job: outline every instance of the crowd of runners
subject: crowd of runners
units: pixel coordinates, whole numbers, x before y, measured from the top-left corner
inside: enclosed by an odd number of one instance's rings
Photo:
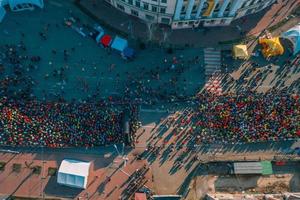
[[[195,143],[223,143],[221,144],[244,142],[273,141],[292,139],[300,137],[300,100],[299,95],[288,94],[281,91],[279,92],[271,91],[265,94],[261,94],[250,92],[237,95],[225,95],[217,97],[206,95],[199,96],[197,103],[197,108],[191,108],[184,110],[182,114],[178,114],[166,121],[167,126],[174,126],[177,137],[176,141],[181,141],[185,144],[191,144],[192,147]]]
[[[122,130],[122,122],[123,112],[116,108],[108,107],[102,104],[76,103],[40,102],[34,101],[26,102],[4,99],[0,100],[0,145],[38,146],[57,147],[77,146],[88,147],[103,145],[124,141],[124,136]]]

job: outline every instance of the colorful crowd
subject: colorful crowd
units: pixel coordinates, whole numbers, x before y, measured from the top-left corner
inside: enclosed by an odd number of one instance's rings
[[[37,102],[35,101],[25,102],[13,100],[8,100],[4,98],[0,100],[0,145],[36,146],[59,147],[80,146],[89,147],[108,144],[118,142],[122,142],[124,138],[122,135],[122,122],[123,112],[116,108],[112,108],[98,104],[79,103]]]
[[[163,121],[163,125],[168,129],[170,126],[174,127],[174,132],[176,146],[181,148],[185,146],[192,148],[197,144],[228,144],[247,143],[267,141],[276,141],[291,140],[300,138],[300,96],[296,94],[291,94],[284,91],[271,90],[266,93],[257,93],[249,91],[239,94],[224,94],[220,96],[215,96],[205,93],[199,94],[198,99],[192,102],[194,106],[189,107],[180,111],[177,111],[174,115]],[[165,138],[164,142],[169,142]]]
[[[180,126],[186,126],[191,123],[190,133],[193,133],[194,139],[202,143],[225,143],[248,142],[285,140],[300,137],[300,100],[298,95],[292,95],[281,92],[270,92],[266,94],[260,94],[249,92],[238,95],[224,95],[217,98],[204,95],[199,98],[198,109],[189,112],[180,120]]]

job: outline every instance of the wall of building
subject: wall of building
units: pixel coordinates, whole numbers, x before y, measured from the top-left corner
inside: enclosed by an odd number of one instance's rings
[[[172,21],[174,11],[176,3],[176,0],[105,0],[109,3],[118,9],[130,15],[135,16],[148,22],[167,24],[170,25]]]
[[[110,4],[128,14],[135,16],[148,22],[168,24],[174,29],[193,28],[200,26],[227,26],[234,20],[249,14],[256,13],[275,2],[277,0],[105,0],[110,3]]]

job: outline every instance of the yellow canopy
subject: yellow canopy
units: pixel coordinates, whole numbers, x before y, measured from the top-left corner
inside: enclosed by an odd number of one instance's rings
[[[233,56],[236,60],[237,58],[240,59],[248,59],[249,57],[248,51],[247,50],[247,46],[245,45],[235,45],[233,48]]]
[[[279,37],[275,37],[270,39],[264,38],[259,38],[259,44],[263,45],[262,46],[262,52],[264,56],[265,57],[269,57],[273,56],[282,55],[284,53],[284,49],[280,42]]]

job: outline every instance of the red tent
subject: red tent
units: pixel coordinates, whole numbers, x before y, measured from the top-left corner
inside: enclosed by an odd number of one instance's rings
[[[146,194],[144,193],[135,193],[135,200],[147,200]]]
[[[101,44],[105,47],[111,46],[110,45],[112,41],[112,37],[109,35],[104,35],[101,39]]]

